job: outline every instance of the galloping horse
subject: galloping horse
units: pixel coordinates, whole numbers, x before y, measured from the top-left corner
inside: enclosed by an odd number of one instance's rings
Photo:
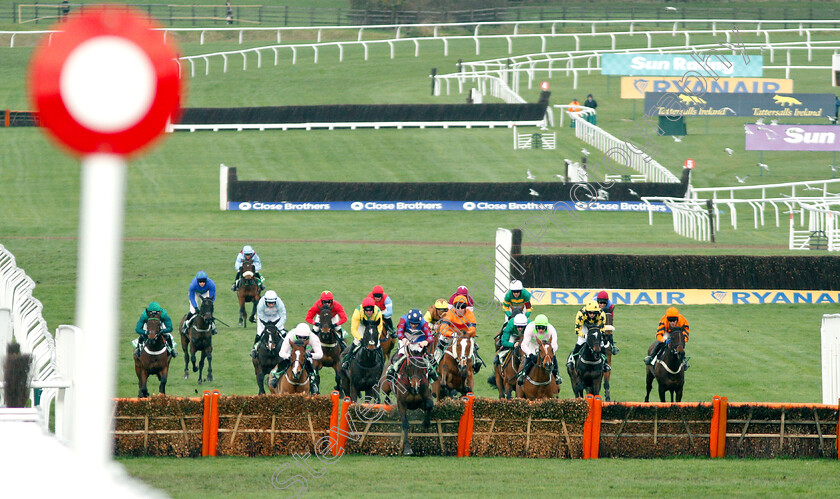
[[[546,398],[552,398],[559,392],[559,388],[553,375],[554,359],[554,352],[550,342],[540,341],[538,346],[537,357],[537,361],[526,375],[524,384],[517,386],[517,396],[528,400],[532,400]]]
[[[184,350],[185,364],[184,379],[188,379],[190,360],[194,371],[199,373],[198,383],[203,384],[202,376],[205,357],[208,363],[207,381],[213,381],[212,368],[212,334],[215,329],[214,306],[212,298],[203,297],[197,313],[193,318],[186,334],[181,333],[181,339]],[[196,367],[196,353],[201,350],[201,357],[198,367]],[[186,315],[181,320],[180,331],[184,330]],[[186,355],[188,343],[190,347],[190,354]]]
[[[518,343],[515,348],[508,351],[500,365],[494,365],[495,384],[499,392],[499,399],[511,399],[516,389],[516,377],[521,365],[520,359],[521,355],[521,350]],[[510,341],[515,344],[522,341],[522,337],[517,331],[510,336]]]
[[[392,379],[385,378],[382,382],[382,389],[385,394],[385,402],[389,404],[391,389],[397,393],[397,401],[404,437],[404,446],[403,455],[412,455],[413,451],[410,445],[408,436],[409,426],[407,411],[421,409],[425,411],[423,423],[424,428],[429,428],[431,413],[434,406],[434,401],[429,384],[428,371],[430,367],[427,359],[423,354],[423,348],[413,344],[409,346],[409,353],[396,377]]]
[[[148,397],[147,380],[150,375],[157,375],[160,381],[159,393],[165,394],[165,389],[171,357],[167,349],[163,334],[160,333],[161,327],[161,321],[159,317],[149,317],[146,323],[147,334],[148,338],[144,345],[139,357],[134,356],[135,368],[139,384],[139,392],[138,397]]]
[[[281,378],[276,388],[270,388],[273,394],[292,394],[299,393],[310,394],[310,377],[305,368],[306,351],[309,341],[308,339],[297,339],[292,345],[290,357],[290,364]]]
[[[322,307],[314,325],[321,343],[323,354],[322,358],[313,362],[313,366],[315,369],[315,379],[316,383],[320,388],[320,369],[323,367],[332,367],[335,372],[335,379],[336,385],[335,390],[339,390],[340,378],[338,372],[341,359],[342,346],[343,342],[339,335],[335,326],[332,322],[332,307]]]
[[[241,266],[241,276],[237,291],[240,308],[240,314],[239,325],[247,328],[245,305],[246,302],[252,302],[252,311],[248,319],[251,323],[255,322],[256,308],[261,296],[260,287],[255,275],[255,269],[253,261],[245,260]]]
[[[660,401],[665,403],[665,395],[666,391],[670,392],[672,402],[676,401],[681,402],[685,376],[684,361],[685,357],[684,344],[684,334],[681,327],[665,334],[666,346],[660,360],[655,358],[653,366],[646,366],[646,391],[645,402],[649,402],[649,397],[654,377],[657,379],[659,391]],[[652,352],[655,342],[649,349],[648,354]]]
[[[442,344],[436,348],[446,348],[439,365],[439,379],[434,382],[433,393],[440,401],[442,396],[456,396],[457,392],[463,395],[473,391],[474,382],[473,375],[473,357],[475,346],[474,338],[458,335],[447,348]]]
[[[573,391],[576,397],[583,397],[584,390],[592,395],[599,395],[604,371],[604,359],[601,353],[601,330],[596,326],[589,326],[586,335],[586,341],[580,351],[573,367],[567,368]]]
[[[265,328],[257,348],[257,354],[256,358],[252,359],[258,387],[260,395],[265,394],[264,383],[264,379],[279,362],[279,351],[282,339],[280,332],[276,327],[277,321],[263,322]]]
[[[523,312],[524,304],[522,305],[511,305],[510,310],[510,315],[494,338],[494,346],[496,351],[500,350],[501,346],[501,338],[508,323],[508,321],[512,320],[518,314]]]
[[[360,351],[351,359],[348,370],[338,369],[341,380],[341,394],[349,396],[354,403],[363,390],[367,397],[372,397],[378,403],[380,399],[378,390],[374,389],[380,380],[385,362],[380,343],[380,338],[377,326],[378,321],[370,321],[362,319],[360,327],[364,330],[362,335]],[[347,347],[352,348],[352,345]]]

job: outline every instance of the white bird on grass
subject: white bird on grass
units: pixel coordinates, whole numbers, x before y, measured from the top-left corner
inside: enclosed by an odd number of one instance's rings
[[[778,120],[772,119],[774,120],[771,120],[770,124],[773,125],[778,125]]]
[[[533,189],[531,189],[533,188],[529,189],[529,194],[532,196],[539,196],[539,193]]]
[[[753,135],[754,134],[745,124],[745,126],[744,130],[745,134],[749,135]]]
[[[828,167],[833,171],[831,172],[836,172],[838,171],[838,167],[834,165],[828,165]]]
[[[531,172],[528,168],[527,172],[527,179],[532,180],[536,178]]]
[[[556,174],[555,177],[556,177],[564,181],[565,181],[565,176],[561,174]]]
[[[640,196],[637,192],[632,189],[627,188],[629,189],[628,190],[629,194],[636,197],[640,197]]]
[[[759,125],[763,125],[764,123],[764,122],[763,118],[760,118],[756,120],[755,124]]]
[[[831,123],[836,123],[838,118],[830,116],[826,115],[826,116]]]
[[[734,152],[731,148],[726,147],[724,150],[729,156],[732,156]]]
[[[678,9],[674,7],[667,6],[666,5],[665,10],[673,11],[677,11]]]
[[[763,163],[759,163],[756,165],[765,170],[765,171],[769,172],[769,166]]]
[[[809,186],[811,185],[806,185],[804,188],[804,190],[809,191],[817,190],[819,191],[823,189],[819,187]]]
[[[676,142],[681,142],[682,139],[680,137],[676,136],[672,136],[673,140]]]
[[[746,176],[742,178],[736,175],[735,176],[736,180],[741,184],[745,183],[746,179],[750,178],[749,177],[749,175]]]
[[[582,150],[581,148],[581,153],[585,156],[589,156],[590,154],[590,153],[587,149],[583,148]]]

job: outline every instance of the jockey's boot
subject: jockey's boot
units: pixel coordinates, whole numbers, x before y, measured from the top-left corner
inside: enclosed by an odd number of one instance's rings
[[[397,333],[393,325],[391,316],[387,318],[383,318],[383,323],[387,331],[389,336],[393,339],[397,339]]]
[[[521,386],[524,384],[525,377],[530,370],[533,366],[536,361],[536,355],[529,355],[526,360],[522,368],[517,374],[517,379],[518,377],[517,384]]]
[[[684,371],[685,370],[687,370],[690,366],[688,361],[689,359],[689,357],[685,357],[683,360]]]
[[[429,377],[429,381],[433,383],[434,382],[439,378],[437,370],[437,366],[432,362],[430,360],[429,365],[428,375]]]
[[[402,355],[398,355],[393,363],[389,365],[386,371],[386,378],[390,379],[394,379],[399,370],[400,365],[404,358]]]
[[[574,362],[575,362],[574,358],[580,351],[583,345],[581,344],[576,344],[574,348],[567,361],[567,368],[573,368],[574,366]]]
[[[480,371],[481,367],[486,366],[485,362],[481,358],[478,352],[478,345],[476,345],[474,355],[477,361],[478,362],[474,362],[473,367],[474,373],[476,374]]]
[[[351,361],[360,345],[359,343],[354,342],[347,353],[346,353],[342,359],[341,365],[342,369],[347,370],[349,367]]]
[[[173,339],[171,335],[172,334],[167,333],[164,335],[164,339],[168,350],[170,354],[173,358],[177,357],[177,352],[175,349]]]
[[[277,387],[279,383],[280,375],[279,373],[275,371],[271,371],[270,375],[269,376],[269,386],[272,388],[277,388]]]
[[[488,378],[487,382],[492,386],[497,386],[496,383],[495,373],[491,375]]]
[[[232,286],[231,287],[231,291],[236,291],[238,286],[238,281],[240,276],[240,272],[237,272]]]
[[[254,343],[252,351],[250,352],[250,356],[255,359],[257,358],[257,351],[260,339],[260,335],[258,334],[256,335],[255,336]]]
[[[603,369],[604,372],[608,372],[611,371],[611,367],[608,361],[607,360],[606,354],[602,353],[602,357]]]
[[[644,363],[647,365],[653,365],[653,361],[658,357],[659,352],[664,344],[664,342],[658,342],[651,354],[644,358]]]
[[[556,353],[553,358],[553,363],[552,374],[554,375],[557,386],[558,385],[562,384],[562,380],[559,374],[559,367],[556,355]]]
[[[611,340],[611,353],[612,355],[616,355],[618,354],[620,350],[619,349],[616,345],[614,340]]]
[[[135,357],[139,359],[140,356],[144,345],[146,340],[146,336],[142,335],[141,334],[138,338],[137,342],[137,346],[134,353]]]

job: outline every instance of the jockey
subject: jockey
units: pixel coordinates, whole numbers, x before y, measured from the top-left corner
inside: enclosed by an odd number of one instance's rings
[[[665,334],[672,334],[680,332],[683,334],[685,344],[689,339],[689,325],[685,317],[681,315],[676,307],[669,307],[666,311],[665,315],[661,318],[656,334],[657,343],[651,354],[644,359],[645,365],[653,365],[653,363],[665,345]],[[683,361],[686,370],[690,367],[686,359]]]
[[[467,300],[469,310],[472,311],[474,306],[474,302],[472,298],[469,294],[469,289],[465,286],[459,286],[456,291],[456,292],[451,295],[448,302],[449,306],[454,306],[455,302],[455,298],[460,295],[463,295]]]
[[[393,378],[399,371],[402,366],[403,362],[410,354],[408,347],[409,344],[418,345],[424,354],[426,347],[434,341],[429,323],[425,321],[419,309],[413,309],[401,317],[397,327],[397,333],[399,340],[399,349],[394,361],[388,368],[386,372],[386,377]],[[438,375],[434,369],[428,369],[430,381],[435,381]]]
[[[257,358],[257,349],[262,335],[265,329],[265,323],[274,323],[281,334],[282,338],[286,333],[284,327],[286,319],[286,310],[284,304],[277,294],[274,290],[269,290],[260,300],[257,307],[257,330],[252,351],[250,353],[252,358]]]
[[[237,256],[234,267],[237,271],[234,282],[231,288],[231,291],[237,291],[239,279],[241,276],[241,267],[244,261],[250,261],[254,262],[255,276],[260,287],[260,291],[265,289],[263,282],[263,278],[259,273],[262,267],[260,259],[251,246],[245,245],[241,251]]]
[[[362,320],[369,323],[375,323],[379,334],[381,335],[383,331],[383,318],[381,310],[376,306],[373,298],[369,297],[365,297],[360,305],[354,310],[351,321],[351,333],[354,338],[354,342],[342,358],[342,368],[346,370],[349,366],[351,360],[361,346],[361,342],[363,335],[359,330]]]
[[[537,361],[538,342],[550,342],[551,346],[554,351],[552,373],[555,378],[556,384],[560,385],[563,382],[558,373],[558,364],[556,356],[557,342],[557,334],[555,328],[550,324],[546,315],[541,314],[536,317],[535,321],[526,327],[521,345],[521,349],[524,356],[526,356],[526,361],[517,375],[518,379],[516,384],[523,385],[525,377]]]
[[[607,325],[613,325],[615,304],[610,301],[608,292],[602,290],[597,295],[596,299],[601,310],[605,315]],[[618,347],[616,346],[614,338],[611,338],[611,351],[612,355],[616,355],[619,351]]]
[[[315,394],[319,393],[318,387],[314,379],[315,370],[311,360],[319,360],[323,357],[323,353],[320,341],[317,335],[310,331],[310,327],[305,323],[299,323],[295,328],[289,331],[286,335],[279,352],[280,360],[275,370],[276,376],[272,376],[268,383],[271,387],[276,388],[279,382],[279,375],[285,371],[291,364],[292,343],[298,340],[309,340],[304,366],[310,377],[310,393]]]
[[[336,328],[338,333],[340,333],[340,338],[343,338],[343,332],[340,326],[347,321],[347,317],[344,308],[339,302],[334,300],[333,295],[330,291],[326,290],[321,293],[320,297],[307,312],[305,322],[314,325],[315,316],[319,316],[320,312],[323,307],[331,307],[332,315],[332,321]]]
[[[520,342],[523,338],[524,331],[529,324],[529,321],[525,314],[520,313],[515,316],[513,321],[509,321],[503,331],[500,342],[501,346],[494,359],[494,365],[501,365],[502,359],[506,353],[515,348],[516,344],[511,341],[511,336],[520,336]]]
[[[506,294],[503,301],[503,308],[505,315],[505,324],[511,318],[511,307],[520,308],[526,317],[530,317],[532,310],[530,301],[531,297],[529,291],[523,288],[522,282],[518,280],[513,280],[509,290]]]
[[[391,298],[386,294],[385,294],[382,286],[376,284],[368,296],[371,297],[376,305],[382,313],[384,325],[390,336],[395,339],[397,338],[397,334],[392,322],[393,307]]]
[[[454,306],[444,316],[441,321],[440,335],[443,342],[449,343],[454,335],[460,335],[472,338],[476,337],[476,330],[477,322],[475,316],[468,306],[468,298],[464,295],[458,295],[453,298]],[[474,372],[478,373],[481,367],[485,364],[478,354],[479,345],[475,342],[475,353],[476,361],[473,366]],[[435,369],[444,355],[445,347],[441,345],[435,350],[434,365]]]
[[[447,302],[444,298],[438,298],[433,305],[428,308],[424,315],[425,321],[429,323],[434,334],[436,327],[449,309],[449,306]]]
[[[586,342],[586,334],[590,326],[596,326],[603,328],[606,321],[606,317],[596,301],[590,301],[582,308],[577,313],[575,321],[575,332],[578,337],[576,344],[573,351],[569,356],[567,363],[567,367],[574,368],[574,358],[580,351],[582,347]],[[610,370],[609,365],[605,364],[604,370]]]
[[[166,346],[170,354],[173,358],[177,356],[173,339],[171,333],[173,330],[172,321],[166,310],[161,307],[158,302],[151,302],[144,310],[136,324],[135,331],[139,336],[135,355],[138,359],[145,341],[148,339],[145,326],[149,318],[159,318],[161,322],[161,329],[160,333],[164,335]]]
[[[191,321],[196,314],[199,307],[198,300],[202,298],[209,297],[215,302],[216,292],[216,287],[213,281],[210,279],[205,271],[199,271],[190,283],[188,291],[188,299],[190,307],[189,312],[184,323],[184,329],[183,333],[185,333]],[[217,334],[217,330],[213,327],[212,335]]]

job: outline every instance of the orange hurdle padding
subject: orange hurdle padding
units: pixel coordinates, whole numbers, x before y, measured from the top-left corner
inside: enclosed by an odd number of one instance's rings
[[[210,440],[210,428],[211,406],[212,406],[211,399],[211,395],[210,391],[203,391],[203,406],[202,429],[202,456],[209,456]]]
[[[600,435],[601,420],[602,404],[602,400],[600,396],[594,396],[593,418],[590,436],[590,459],[598,459],[599,455]]]
[[[718,422],[719,423],[718,430],[717,458],[721,458],[725,457],[725,447],[727,430],[728,412],[727,414],[728,404],[728,397],[720,397],[720,408]]]
[[[473,392],[467,393],[468,405],[466,409],[467,415],[466,433],[464,443],[464,457],[470,457],[470,449],[473,432],[474,422],[474,407],[475,397]]]
[[[338,391],[331,391],[332,408],[329,426],[329,438],[332,455],[337,457],[338,453],[338,423],[339,417],[340,395]]]
[[[464,443],[466,439],[467,430],[469,413],[470,406],[468,397],[464,396],[460,398],[464,403],[464,412],[459,421],[458,438],[457,453],[457,457],[464,457]]]
[[[219,417],[218,403],[220,396],[220,390],[213,390],[211,393],[211,404],[210,427],[209,431],[210,433],[210,437],[209,456],[217,456]]]
[[[719,437],[718,439],[720,412],[720,396],[713,396],[713,413],[710,425],[709,443],[710,447],[710,458],[714,458],[718,457],[718,453]]]
[[[583,459],[590,459],[591,440],[594,399],[590,393],[586,397],[586,402],[588,406],[588,413],[584,424],[583,439],[582,445],[583,447]]]
[[[350,397],[344,397],[339,417],[338,445],[337,454],[335,455],[341,455],[344,453],[347,437],[349,430],[348,416],[347,414],[352,403]]]
[[[8,128],[9,126],[10,128],[10,110],[7,109],[5,112],[4,122],[4,126]]]

